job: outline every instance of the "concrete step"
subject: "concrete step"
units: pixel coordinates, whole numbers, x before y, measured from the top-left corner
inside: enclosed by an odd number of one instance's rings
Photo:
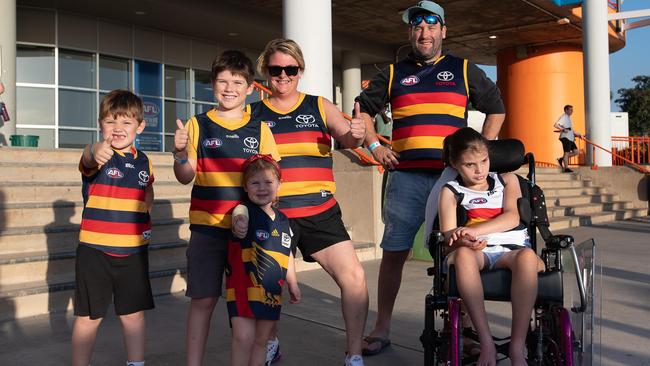
[[[557,187],[549,188],[541,187],[543,190],[546,197],[564,197],[584,195],[594,195],[607,194],[607,189],[600,187]]]
[[[0,286],[45,281],[49,284],[74,282],[75,252],[66,252],[53,255],[46,252],[36,252],[34,253],[22,253],[19,257],[5,256],[0,256]],[[186,260],[185,254],[186,242],[180,241],[163,244],[151,245],[149,251],[149,258],[150,270],[154,272],[172,269],[184,264]]]
[[[0,287],[0,321],[29,317],[55,312],[69,311],[73,308],[74,282],[69,282],[51,285],[43,281],[10,286]],[[153,295],[157,296],[180,292],[186,289],[185,269],[180,268],[156,272],[149,272]]]
[[[74,251],[78,243],[79,233],[79,225],[70,224],[66,225],[55,225],[25,227],[5,229],[0,237],[0,256],[17,256],[23,253],[42,252],[46,252],[52,255],[61,253]],[[157,244],[189,239],[190,234],[189,227],[189,219],[184,219],[167,218],[153,221],[151,244]]]
[[[7,162],[19,162],[23,161],[28,162],[51,163],[66,163],[71,164],[76,167],[82,154],[82,149],[66,149],[62,148],[58,149],[21,148],[13,147],[3,147],[0,147],[0,163]],[[161,165],[168,165],[173,163],[173,159],[170,152],[145,152],[150,159],[155,167]]]
[[[0,169],[4,172],[3,177],[4,182],[20,182],[24,181],[37,182],[51,182],[54,178],[58,181],[75,181],[81,179],[81,175],[78,169],[78,164],[29,162],[25,163],[19,162],[1,162]],[[164,165],[153,165],[156,182],[169,181],[177,182],[173,172],[173,166],[171,161]]]
[[[81,179],[73,181],[33,182],[28,181],[12,182],[0,182],[0,206],[7,204],[30,203],[38,202],[69,201],[79,201],[82,197],[82,188]],[[177,182],[161,182],[155,181],[154,186],[155,197],[162,198],[190,197],[191,193],[192,185],[183,185]]]
[[[0,321],[17,318],[21,318],[54,312],[72,310],[72,300],[74,293],[74,280],[55,283],[48,281],[38,281],[7,285],[0,285]],[[186,281],[185,258],[183,260],[174,264],[170,263],[168,270],[151,270],[150,275],[153,293],[157,296],[186,290]],[[354,243],[356,254],[361,261],[374,260],[378,258],[376,246],[371,243]],[[319,269],[321,267],[316,263],[304,262],[298,253],[296,260],[296,271],[301,272],[307,270]],[[68,269],[74,273],[74,265]]]
[[[577,174],[573,173],[536,173],[536,182],[556,181],[560,181],[579,180]]]
[[[642,208],[635,208],[631,209],[609,211],[583,215],[558,217],[549,218],[550,230],[553,231],[582,226],[587,226],[605,223],[617,220],[622,220],[640,216],[646,215],[648,209]]]
[[[550,196],[546,195],[546,202],[548,207],[559,206],[572,206],[585,204],[592,203],[598,203],[613,202],[618,199],[618,195],[606,193],[607,194],[595,194],[593,195],[589,194],[574,196]]]
[[[593,203],[570,206],[548,206],[548,210],[547,210],[549,218],[555,217],[593,214],[601,212],[630,209],[634,208],[630,202],[624,201],[614,201],[616,202]]]
[[[82,201],[57,201],[53,203],[48,202],[44,203],[39,202],[35,203],[5,204],[2,213],[4,217],[4,228],[30,227],[35,226],[80,224],[83,207]],[[185,198],[159,199],[155,200],[151,212],[152,219],[184,218],[188,216],[190,201],[190,197]]]
[[[545,191],[549,189],[579,188],[594,187],[593,182],[589,180],[563,180],[559,181],[551,180],[546,181],[537,181],[536,183]]]

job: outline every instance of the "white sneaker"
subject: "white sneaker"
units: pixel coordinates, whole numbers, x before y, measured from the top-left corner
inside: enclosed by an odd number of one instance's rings
[[[351,356],[347,355],[345,359],[345,366],[364,366],[363,358],[359,355],[355,355]]]
[[[281,354],[279,348],[279,339],[276,337],[275,339],[267,341],[266,366],[276,362],[280,360],[281,356]]]

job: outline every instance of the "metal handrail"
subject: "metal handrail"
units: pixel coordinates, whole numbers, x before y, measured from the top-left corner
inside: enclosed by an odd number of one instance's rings
[[[650,174],[650,170],[633,162],[633,161],[615,153],[589,140],[583,136],[575,136],[578,138],[583,140],[586,144],[592,145],[592,160],[595,156],[596,147],[608,153],[614,157],[623,161],[627,163],[633,167],[638,171],[646,174]],[[596,164],[592,161],[592,169],[597,169]]]

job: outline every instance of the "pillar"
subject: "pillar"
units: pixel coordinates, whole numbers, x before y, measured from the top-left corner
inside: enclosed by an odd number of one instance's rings
[[[16,132],[16,15],[16,0],[2,0],[0,3],[0,13],[2,17],[2,21],[0,21],[0,79],[4,83],[5,90],[0,99],[6,104],[11,120],[3,123],[0,118],[0,146],[5,146],[9,145],[9,137]]]
[[[331,10],[331,0],[283,0],[283,37],[295,40],[300,45],[306,64],[306,68],[298,87],[300,91],[310,94],[319,95],[333,101],[332,33]]]
[[[520,139],[525,145],[526,151],[533,152],[537,161],[557,164],[556,159],[563,155],[558,133],[554,132],[553,125],[562,114],[564,105],[574,105],[572,119],[575,130],[584,134],[585,119],[584,112],[582,51],[578,47],[550,45],[549,46],[512,48],[500,51],[497,55],[497,78],[506,108],[506,121],[499,136]]]
[[[351,115],[353,112],[355,99],[359,94],[361,90],[361,70],[360,57],[358,53],[353,51],[343,51],[342,56],[343,82],[343,105],[342,103],[343,112]]]
[[[609,119],[610,113],[610,104],[609,95],[610,91],[609,76],[609,50],[608,27],[608,7],[607,0],[585,0],[582,5],[583,23],[583,34],[585,94],[585,104],[587,127],[587,138],[606,149],[611,151],[611,131]],[[597,148],[596,153],[592,158],[597,166],[611,166],[611,155]]]

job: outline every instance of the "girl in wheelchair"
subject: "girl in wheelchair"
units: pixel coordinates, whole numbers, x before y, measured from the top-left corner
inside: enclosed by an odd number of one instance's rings
[[[444,139],[443,153],[445,162],[457,170],[458,177],[444,186],[439,197],[439,214],[440,228],[445,237],[447,264],[455,266],[457,286],[480,341],[480,354],[477,365],[496,365],[497,353],[488,324],[484,302],[484,294],[479,271],[498,268],[508,268],[512,273],[511,293],[512,313],[511,342],[509,348],[509,356],[512,365],[527,365],[524,354],[526,346],[526,337],[537,292],[537,273],[544,270],[544,263],[531,248],[526,227],[521,223],[516,201],[521,197],[521,190],[516,176],[512,173],[498,174],[490,172],[487,140],[472,128],[463,128]],[[457,222],[457,205],[465,209],[467,216],[467,222]]]

